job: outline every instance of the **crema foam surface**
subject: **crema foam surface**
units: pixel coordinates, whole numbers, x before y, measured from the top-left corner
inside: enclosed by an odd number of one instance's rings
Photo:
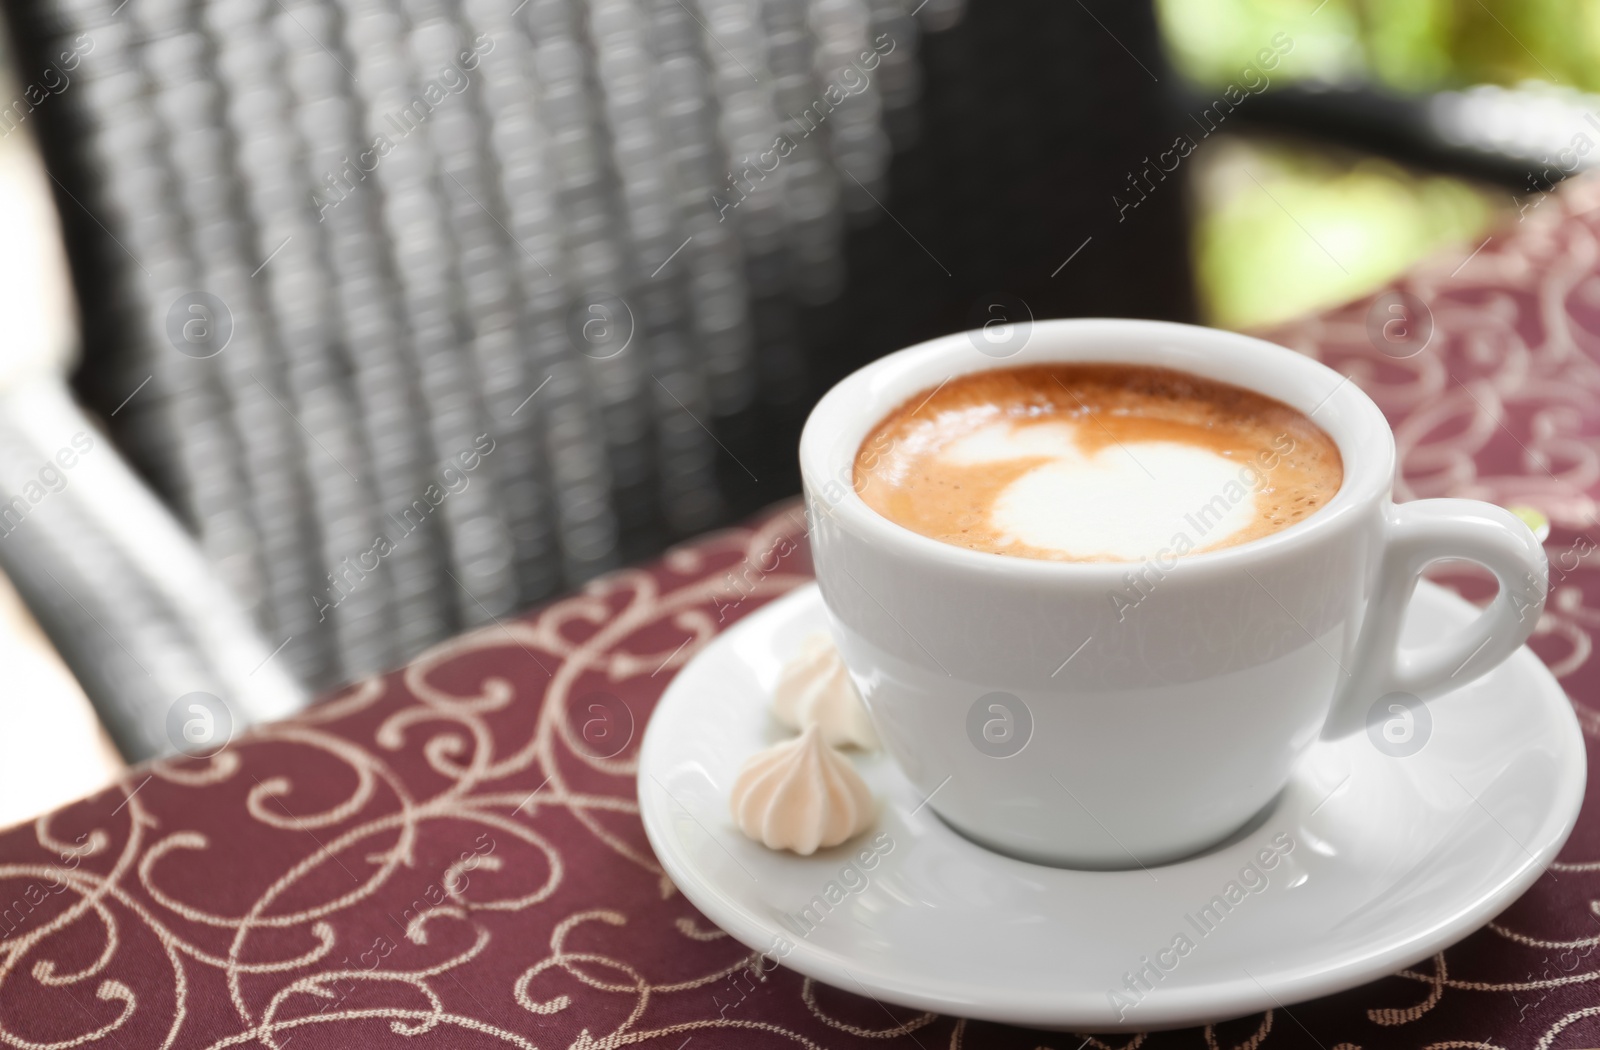
[[[894,522],[942,542],[997,554],[1062,561],[1135,561],[1167,558],[1249,542],[1299,522],[1332,499],[1342,481],[1342,461],[1334,442],[1301,411],[1251,391],[1172,370],[1111,364],[1066,364],[993,370],[957,377],[908,399],[870,433],[855,456],[854,485],[868,506]]]

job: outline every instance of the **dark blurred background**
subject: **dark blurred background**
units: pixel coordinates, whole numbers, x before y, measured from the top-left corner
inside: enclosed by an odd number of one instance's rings
[[[463,629],[487,624],[799,490],[794,448],[806,411],[833,382],[870,359],[925,338],[994,322],[1096,314],[1260,327],[1357,296],[1446,245],[1468,254],[1494,223],[1518,220],[1554,182],[1594,163],[1573,145],[1587,127],[1599,140],[1600,9],[1572,0],[1164,0],[1158,3],[903,0],[9,0],[0,149],[10,314],[19,317],[0,394],[0,563],[128,759],[188,748],[171,714],[178,697],[211,696],[224,722],[280,716],[319,691],[390,667]],[[80,432],[94,447],[52,467]]]

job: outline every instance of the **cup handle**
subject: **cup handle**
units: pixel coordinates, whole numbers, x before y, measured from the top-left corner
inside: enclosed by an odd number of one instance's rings
[[[1323,737],[1335,739],[1364,729],[1368,705],[1391,692],[1409,694],[1424,702],[1481,676],[1515,652],[1531,634],[1545,605],[1549,564],[1542,545],[1520,519],[1498,506],[1474,500],[1440,498],[1387,506],[1381,563],[1348,676],[1324,728]],[[1499,591],[1491,602],[1459,636],[1418,649],[1400,648],[1400,628],[1421,572],[1430,564],[1449,557],[1470,560],[1488,569],[1498,579]]]

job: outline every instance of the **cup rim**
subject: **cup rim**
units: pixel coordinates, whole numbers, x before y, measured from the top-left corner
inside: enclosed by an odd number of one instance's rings
[[[814,528],[823,514],[880,550],[899,550],[951,567],[1002,577],[1073,581],[1119,581],[1130,569],[1154,560],[1073,562],[1017,557],[959,547],[919,534],[879,514],[863,501],[852,483],[856,454],[868,434],[889,413],[912,396],[958,375],[1029,365],[1068,362],[1157,365],[1232,384],[1277,399],[1306,414],[1335,442],[1344,464],[1344,478],[1334,499],[1305,519],[1263,537],[1229,547],[1181,556],[1176,563],[1189,575],[1232,571],[1242,564],[1279,553],[1339,529],[1391,492],[1396,465],[1393,432],[1375,403],[1347,377],[1308,356],[1275,343],[1234,332],[1174,322],[1105,318],[1077,318],[1033,322],[1022,347],[1003,358],[980,352],[986,336],[981,330],[948,334],[888,354],[847,375],[825,394],[807,418],[799,444],[800,469]],[[819,496],[829,481],[839,483],[844,493],[835,501]]]

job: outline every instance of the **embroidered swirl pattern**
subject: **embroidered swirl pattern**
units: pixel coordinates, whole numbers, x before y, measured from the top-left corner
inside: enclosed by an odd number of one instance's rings
[[[1600,1042],[1600,829],[1590,806],[1554,871],[1485,929],[1434,958],[1360,990],[1199,1030],[1119,1036],[1032,1032],[889,1007],[773,967],[712,927],[674,890],[650,852],[636,814],[635,757],[643,725],[670,676],[729,623],[810,578],[799,508],[789,504],[753,526],[712,534],[646,568],[617,573],[524,618],[450,640],[395,674],[354,684],[301,717],[248,735],[208,761],[175,760],[139,768],[119,787],[0,836],[0,1044],[29,1050],[263,1047],[547,1048],[994,1047],[1118,1050],[1396,1047],[1573,1050]],[[1535,506],[1551,517],[1552,598],[1532,643],[1565,684],[1589,740],[1600,740],[1600,671],[1590,660],[1600,616],[1600,538],[1591,539],[1600,484],[1600,184],[1600,180],[1574,184],[1468,260],[1441,258],[1398,284],[1432,312],[1433,340],[1414,357],[1382,352],[1365,301],[1269,334],[1323,360],[1374,394],[1397,427],[1405,498],[1451,494]]]

